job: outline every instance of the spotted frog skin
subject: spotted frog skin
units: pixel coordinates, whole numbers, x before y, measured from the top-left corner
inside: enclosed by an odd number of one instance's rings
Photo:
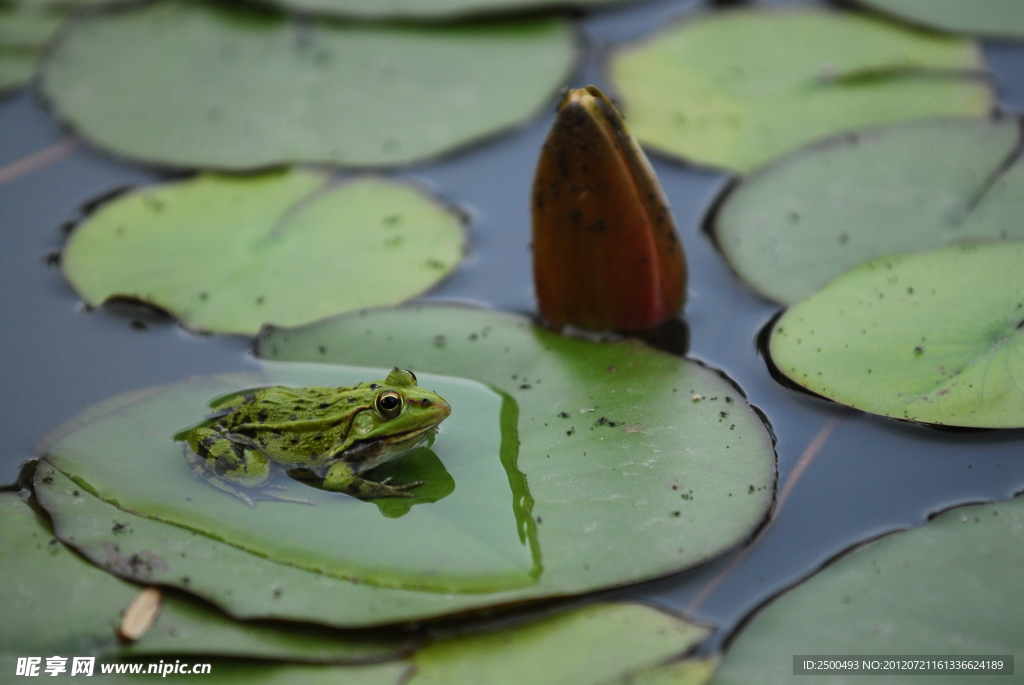
[[[314,481],[323,489],[340,492],[362,499],[389,497],[416,497],[406,490],[422,485],[422,481],[398,485],[364,479],[359,475],[404,454],[427,441],[451,411],[449,404],[435,393],[418,386],[416,377],[411,371],[395,368],[384,381],[366,382],[348,388],[274,386],[228,397],[212,406],[215,415],[205,423],[184,433],[179,439],[186,443],[185,456],[196,474],[253,505],[253,496],[245,490],[260,488],[258,497],[287,500],[266,492],[276,463],[292,477]]]

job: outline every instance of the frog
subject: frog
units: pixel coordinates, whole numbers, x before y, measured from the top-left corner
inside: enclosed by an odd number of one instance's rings
[[[361,500],[396,497],[416,497],[410,490],[423,484],[422,480],[394,486],[389,478],[377,482],[361,476],[432,440],[440,424],[451,414],[451,406],[436,393],[420,387],[414,372],[395,367],[384,380],[365,382],[349,387],[304,387],[272,386],[233,394],[211,403],[212,414],[201,424],[176,437],[183,442],[186,459],[195,475],[255,506],[254,498],[298,501],[271,492],[280,488],[269,483],[278,470],[283,469],[288,475],[325,490],[343,493]]]

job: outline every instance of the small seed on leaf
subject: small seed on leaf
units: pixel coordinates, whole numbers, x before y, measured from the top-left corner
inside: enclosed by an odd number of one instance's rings
[[[150,629],[155,622],[160,612],[162,596],[158,588],[150,587],[141,591],[132,601],[124,612],[118,632],[123,639],[131,641],[136,641],[142,638]]]

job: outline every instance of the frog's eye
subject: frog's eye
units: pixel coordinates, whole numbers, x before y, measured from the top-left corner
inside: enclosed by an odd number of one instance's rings
[[[386,418],[392,418],[398,415],[401,411],[403,402],[400,394],[394,391],[388,390],[378,395],[376,401],[376,407],[379,413]]]

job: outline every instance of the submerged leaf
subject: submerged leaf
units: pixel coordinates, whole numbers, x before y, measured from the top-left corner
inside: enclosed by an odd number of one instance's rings
[[[524,122],[541,108],[568,75],[576,56],[574,35],[566,20],[538,19],[455,26],[352,24],[271,14],[238,5],[170,0],[126,7],[80,17],[59,40],[42,67],[41,87],[60,118],[97,146],[122,156],[165,165],[227,169],[251,169],[292,162],[316,162],[358,166],[407,164],[443,153]]]
[[[735,271],[762,295],[786,304],[794,304],[851,267],[875,257],[893,253],[926,250],[944,244],[976,239],[1024,238],[1024,167],[1017,155],[1022,144],[1020,119],[939,119],[861,130],[814,143],[743,178],[725,199],[713,222],[715,240]]]
[[[773,326],[769,345],[772,359],[780,371],[796,383],[820,395],[868,412],[914,421],[943,425],[988,428],[1024,428],[1024,240],[947,246],[930,252],[882,257],[853,268],[789,310]]]
[[[804,683],[817,678],[794,674],[792,655],[924,655],[944,659],[965,655],[1020,655],[1024,650],[1024,590],[1016,570],[1024,565],[1024,497],[1007,502],[950,509],[919,528],[889,535],[852,551],[777,598],[759,611],[734,639],[712,684],[721,685]],[[887,682],[916,682],[925,677],[929,683],[958,684],[985,678],[960,671],[954,674],[875,675]],[[831,683],[864,683],[864,670],[854,673],[837,673],[817,677]]]
[[[401,302],[430,288],[457,266],[464,253],[465,231],[461,218],[418,190],[380,178],[358,178],[335,184],[326,174],[293,170],[249,176],[203,175],[193,179],[144,188],[104,204],[74,230],[63,251],[61,264],[64,274],[89,305],[97,306],[114,297],[137,298],[169,311],[191,330],[255,334],[263,324],[294,325],[360,307]]]
[[[745,172],[804,143],[840,131],[883,123],[939,115],[986,115],[994,106],[992,87],[977,75],[985,65],[978,47],[969,41],[908,30],[864,15],[813,8],[777,10],[739,10],[703,15],[685,22],[643,44],[614,55],[611,69],[633,132],[645,145],[689,161]]]
[[[958,33],[967,33],[1001,37],[1024,38],[1024,0],[855,0],[860,4],[921,26]]]
[[[558,329],[567,325],[594,330],[638,332],[654,328],[677,314],[684,302],[687,276],[685,256],[663,192],[656,175],[612,103],[594,85],[568,92],[560,105],[557,118],[543,148],[534,179],[532,205],[534,277],[541,314]]]

